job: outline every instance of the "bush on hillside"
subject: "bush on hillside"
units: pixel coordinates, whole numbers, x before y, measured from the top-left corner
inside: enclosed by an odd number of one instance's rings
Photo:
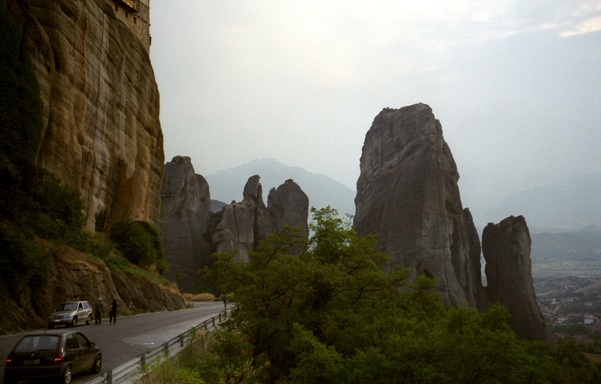
[[[162,274],[165,270],[167,265],[158,230],[148,223],[140,220],[123,220],[113,225],[110,231],[110,238],[127,259],[134,264],[143,267],[156,267],[158,272]]]

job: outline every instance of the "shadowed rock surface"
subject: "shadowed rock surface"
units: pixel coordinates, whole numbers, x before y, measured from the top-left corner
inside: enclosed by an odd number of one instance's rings
[[[308,197],[294,181],[288,180],[276,189],[272,188],[269,194],[267,207],[265,207],[262,195],[262,188],[258,174],[249,178],[244,188],[244,199],[239,203],[235,202],[224,207],[222,211],[222,218],[213,235],[214,246],[218,252],[236,251],[238,260],[248,261],[250,252],[271,232],[281,230],[285,224],[300,228],[308,235]]]
[[[532,267],[530,255],[531,249],[531,238],[524,216],[511,216],[496,224],[490,223],[484,228],[482,238],[483,253],[486,261],[487,291],[491,301],[501,303],[508,309],[510,316],[509,322],[519,336],[529,339],[547,340],[549,335],[547,331],[541,311],[536,300],[532,276]]]
[[[481,285],[480,258],[471,256],[480,254],[478,236],[469,212],[462,207],[457,183],[459,176],[452,154],[442,135],[442,128],[429,106],[421,103],[399,109],[384,109],[375,119],[365,138],[360,164],[361,173],[357,183],[356,210],[354,228],[360,236],[372,233],[378,235],[380,245],[390,258],[389,265],[401,264],[408,267],[415,273],[423,273],[437,280],[437,288],[446,305],[459,306],[466,302],[473,306],[480,306]]]
[[[508,218],[497,225],[491,224],[484,230],[483,241],[488,287],[484,288],[481,281],[480,242],[470,211],[462,207],[458,186],[459,175],[450,150],[443,138],[441,124],[434,116],[430,107],[421,103],[398,109],[384,109],[375,119],[365,138],[360,164],[361,173],[357,183],[356,212],[353,226],[359,235],[376,234],[381,248],[390,258],[387,267],[402,265],[410,268],[413,274],[424,274],[435,279],[437,289],[446,306],[458,307],[466,303],[473,307],[484,309],[492,302],[501,302],[511,315],[511,325],[520,336],[531,339],[550,340],[535,298],[531,274],[529,233],[524,219]]]
[[[164,159],[163,150],[163,137],[159,120],[159,93],[146,47],[136,34],[115,15],[115,2],[107,0],[28,0],[27,5],[19,5],[25,21],[31,59],[36,72],[43,104],[43,137],[38,156],[38,165],[57,175],[65,185],[79,191],[84,202],[86,225],[89,229],[95,229],[95,215],[102,211],[108,212],[108,225],[122,219],[139,219],[158,225],[160,213],[160,193]]]
[[[202,266],[210,265],[211,243],[206,237],[206,232],[212,215],[209,186],[204,178],[200,175],[196,174],[189,157],[177,156],[165,165],[161,197],[161,215],[160,230],[162,242],[169,268],[165,275],[169,279],[177,282],[183,291],[192,292],[197,288],[197,272]]]

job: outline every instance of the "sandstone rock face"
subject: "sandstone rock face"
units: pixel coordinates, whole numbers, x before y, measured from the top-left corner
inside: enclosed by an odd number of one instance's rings
[[[119,305],[118,316],[140,312],[182,309],[186,307],[186,302],[175,285],[165,286],[139,276],[110,271],[103,262],[92,258],[71,248],[39,240],[40,245],[55,256],[54,261],[49,267],[48,275],[52,277],[47,286],[34,292],[26,290],[21,290],[15,294],[8,294],[13,291],[0,280],[0,294],[3,314],[0,318],[0,334],[14,333],[46,326],[49,313],[60,303],[67,300],[89,300],[92,304],[101,296],[106,303],[115,298]],[[129,309],[130,300],[135,307]]]
[[[298,185],[291,180],[288,180],[277,188],[270,191],[268,201],[269,206],[265,207],[262,196],[262,187],[257,174],[249,178],[244,188],[244,198],[242,202],[229,204],[223,208],[221,221],[213,235],[214,246],[219,252],[236,251],[238,260],[248,261],[250,252],[271,232],[281,230],[284,225],[299,227],[308,235],[308,198]]]
[[[549,337],[542,314],[536,300],[531,272],[532,268],[530,256],[531,246],[531,239],[525,219],[521,216],[515,217],[511,216],[497,224],[489,223],[483,231],[482,240],[483,253],[486,261],[487,291],[491,301],[503,304],[509,312],[510,316],[509,322],[518,335],[527,339],[548,340]]]
[[[353,225],[359,235],[377,234],[380,245],[390,258],[389,266],[401,264],[409,268],[415,273],[423,273],[437,280],[437,288],[445,304],[451,306],[459,306],[465,303],[480,307],[481,281],[479,257],[471,257],[480,253],[478,237],[469,212],[463,210],[457,183],[459,176],[451,151],[443,138],[441,125],[434,116],[430,107],[422,103],[398,109],[384,109],[375,119],[365,138],[360,164],[360,176],[357,183],[356,212]]]
[[[288,225],[299,228],[307,235],[309,234],[307,221],[308,215],[309,199],[297,183],[290,179],[288,179],[276,189],[271,189],[268,196],[268,206],[269,212],[276,230],[281,231],[284,225]]]
[[[205,236],[212,215],[210,208],[211,204],[209,187],[204,177],[195,173],[189,157],[176,156],[165,165],[163,183],[161,193],[161,216],[160,227],[161,239],[169,267],[164,276],[178,283],[182,291],[193,292],[197,289],[197,272],[202,266],[210,265],[211,241]]]
[[[499,225],[489,224],[483,232],[482,246],[486,263],[487,288],[483,287],[481,279],[480,242],[470,211],[462,208],[457,182],[459,177],[452,155],[442,136],[441,126],[428,105],[417,104],[399,109],[385,109],[376,118],[366,136],[360,163],[361,174],[357,183],[356,210],[354,226],[359,235],[377,234],[380,246],[390,257],[388,266],[403,265],[416,274],[422,273],[436,280],[437,288],[446,306],[458,307],[466,303],[475,308],[486,309],[490,303],[497,302],[505,305],[511,316],[511,325],[518,335],[529,339],[550,340],[535,297],[531,273],[529,230],[523,217],[505,219]]]
[[[44,135],[38,157],[38,164],[56,174],[64,184],[80,191],[85,207],[86,224],[89,229],[95,229],[95,215],[104,210],[109,213],[107,225],[125,218],[144,220],[158,225],[160,212],[160,194],[164,159],[162,133],[159,120],[159,94],[146,47],[135,34],[116,16],[114,2],[107,0],[29,0],[28,33],[31,59],[36,70],[44,105]]]

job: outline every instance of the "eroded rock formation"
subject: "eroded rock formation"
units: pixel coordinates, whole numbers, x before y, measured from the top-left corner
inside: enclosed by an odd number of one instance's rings
[[[293,180],[288,180],[277,188],[271,189],[268,199],[268,207],[265,206],[262,196],[262,188],[258,174],[249,178],[244,188],[244,197],[242,202],[229,204],[223,208],[221,221],[213,235],[213,242],[218,252],[236,251],[238,260],[248,261],[249,253],[271,232],[281,230],[286,225],[299,227],[308,235],[308,207],[309,201],[307,196]]]
[[[162,241],[169,267],[166,277],[177,283],[184,292],[195,292],[198,288],[198,278],[197,273],[202,267],[212,265],[212,252],[222,252],[235,251],[239,260],[248,261],[250,252],[269,234],[282,229],[285,224],[300,228],[308,236],[308,197],[294,181],[288,180],[277,188],[270,190],[267,207],[264,202],[262,188],[259,174],[249,177],[243,189],[243,197],[241,201],[227,204],[211,199],[208,184],[203,176],[196,174],[189,157],[177,156],[165,165],[161,202],[161,218],[160,229]]]
[[[183,291],[192,292],[197,288],[197,272],[203,265],[210,265],[211,241],[205,236],[211,217],[211,204],[209,186],[203,176],[196,174],[189,157],[176,156],[169,162],[165,166],[163,182],[161,193],[161,215],[160,230],[162,242],[169,268],[164,276],[177,283]]]
[[[422,103],[398,109],[384,109],[375,119],[365,138],[360,164],[361,173],[357,183],[356,210],[354,228],[360,236],[373,233],[378,235],[381,248],[390,256],[389,265],[403,264],[416,273],[422,273],[434,278],[443,301],[449,306],[459,306],[466,302],[473,306],[480,306],[481,284],[480,259],[471,255],[480,255],[480,243],[469,211],[463,209],[457,184],[459,174],[450,150],[443,138],[440,122],[435,118],[430,107]]]
[[[486,261],[487,292],[491,301],[501,303],[508,309],[510,316],[509,322],[518,335],[528,339],[544,340],[548,338],[548,334],[541,311],[537,303],[532,278],[532,266],[530,257],[531,247],[531,238],[524,216],[511,216],[496,224],[490,223],[483,229],[482,240],[483,253]]]
[[[158,224],[160,212],[160,191],[164,160],[163,149],[163,138],[159,120],[159,94],[146,47],[140,40],[115,14],[115,2],[108,0],[29,0],[18,5],[28,26],[25,30],[29,39],[30,54],[39,84],[43,103],[44,133],[37,163],[57,175],[65,185],[79,190],[85,205],[86,224],[89,229],[95,229],[95,216],[102,211],[108,212],[108,225],[123,218],[139,219]]]
[[[486,309],[491,302],[499,302],[505,305],[511,315],[511,324],[518,334],[529,339],[549,340],[534,293],[531,274],[529,233],[524,218],[508,218],[497,225],[489,224],[483,235],[483,241],[488,287],[484,288],[481,281],[480,242],[469,210],[462,207],[457,182],[460,176],[450,150],[443,138],[441,124],[434,116],[430,107],[421,103],[398,109],[384,109],[375,119],[366,136],[360,163],[360,176],[357,183],[356,210],[354,226],[359,235],[377,234],[380,246],[390,257],[388,266],[401,265],[408,267],[414,274],[424,274],[435,279],[439,293],[447,306],[458,307],[466,303],[475,308]]]

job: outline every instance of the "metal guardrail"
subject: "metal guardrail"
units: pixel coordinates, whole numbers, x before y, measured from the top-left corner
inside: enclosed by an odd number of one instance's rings
[[[197,332],[203,329],[208,331],[211,328],[215,328],[218,324],[227,319],[228,312],[224,311],[206,320],[200,324],[166,342],[159,347],[147,353],[143,353],[113,369],[105,371],[98,376],[90,380],[85,382],[85,384],[110,384],[133,383],[147,373],[147,369],[154,367],[164,359],[175,356],[189,345],[194,339]]]

